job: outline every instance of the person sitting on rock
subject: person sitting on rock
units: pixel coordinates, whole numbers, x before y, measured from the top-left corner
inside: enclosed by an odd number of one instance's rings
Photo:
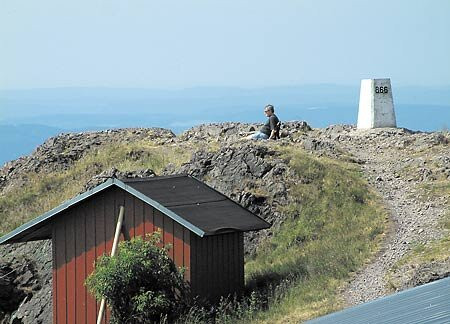
[[[277,134],[279,126],[279,120],[277,116],[275,114],[273,105],[270,105],[270,104],[265,106],[264,111],[265,114],[268,118],[267,122],[262,126],[260,130],[246,137],[246,139],[250,139],[257,140],[261,139],[262,140],[272,139],[276,139]]]

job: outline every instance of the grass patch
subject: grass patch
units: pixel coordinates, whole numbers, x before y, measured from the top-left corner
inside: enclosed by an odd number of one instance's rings
[[[148,141],[141,141],[130,144],[120,143],[103,146],[88,153],[67,170],[48,173],[30,173],[26,175],[27,181],[23,186],[12,189],[0,198],[0,213],[2,217],[0,224],[0,236],[5,234],[33,218],[59,205],[64,201],[73,197],[82,190],[85,184],[94,176],[105,170],[114,167],[122,171],[133,171],[143,169],[151,169],[158,174],[170,163],[177,167],[189,160],[193,148],[184,145],[170,146],[164,146],[156,145]]]
[[[401,279],[405,280],[404,277],[409,278],[414,274],[415,269],[418,269],[425,265],[429,265],[433,262],[447,262],[450,258],[450,236],[443,237],[445,238],[426,244],[417,244],[414,249],[395,264],[386,276],[390,289],[394,291],[402,286]]]
[[[289,218],[274,235],[272,239],[261,247],[254,258],[246,261],[247,283],[249,287],[261,287],[269,283],[274,284],[289,276],[295,276],[296,280],[286,297],[258,315],[256,322],[286,322],[306,319],[327,313],[340,307],[337,288],[351,272],[356,271],[376,249],[380,236],[384,231],[387,215],[378,198],[368,188],[359,171],[354,165],[325,158],[315,158],[298,149],[284,152],[285,157],[290,161],[290,165],[302,181],[290,189],[295,201],[281,210],[288,214]]]
[[[421,188],[423,193],[421,199],[424,200],[424,201],[441,197],[450,197],[450,181],[448,180],[439,180],[429,183],[423,184],[419,187]]]
[[[317,159],[300,152],[296,152],[290,162],[291,166],[298,175],[309,183],[298,184],[291,189],[291,193],[295,198],[297,202],[284,207],[282,211],[288,214],[289,218],[269,242],[260,248],[257,257],[247,262],[246,268],[250,282],[271,273],[286,274],[296,272],[301,275],[320,275],[324,272],[332,272],[336,275],[347,274],[349,269],[354,270],[374,247],[371,243],[376,241],[376,237],[383,232],[385,213],[378,201],[368,189],[366,183],[361,178],[358,171],[351,166],[326,159]]]
[[[398,265],[401,265],[409,263],[422,264],[426,264],[430,263],[434,261],[441,261],[445,260],[450,257],[450,237],[446,237],[442,239],[427,245],[422,244],[418,244],[409,255],[400,261]]]

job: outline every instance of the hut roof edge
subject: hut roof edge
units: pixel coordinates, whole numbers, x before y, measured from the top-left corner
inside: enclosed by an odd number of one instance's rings
[[[130,194],[147,203],[182,225],[201,237],[205,235],[204,231],[189,222],[169,209],[116,178],[111,178],[103,183],[75,197],[64,202],[58,206],[20,226],[14,230],[0,238],[0,245],[4,244],[22,242],[21,239],[30,233],[26,230],[31,230],[34,226],[37,229],[43,226],[43,223],[72,206],[88,198],[89,197],[114,185],[126,191]]]

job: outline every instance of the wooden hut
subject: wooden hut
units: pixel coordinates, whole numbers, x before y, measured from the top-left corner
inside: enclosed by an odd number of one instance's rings
[[[271,225],[220,193],[195,178],[184,175],[175,176],[120,180],[113,178],[21,226],[0,239],[0,244],[4,244],[45,239],[52,239],[53,262],[53,323],[96,323],[99,304],[90,294],[84,285],[85,280],[92,271],[95,259],[105,253],[110,253],[120,206],[125,208],[121,240],[143,235],[161,230],[163,244],[172,244],[169,254],[177,266],[186,267],[185,279],[190,282],[192,294],[215,301],[219,296],[241,291],[244,284],[244,269],[243,232],[267,228]],[[108,312],[104,318],[104,324],[109,322]]]

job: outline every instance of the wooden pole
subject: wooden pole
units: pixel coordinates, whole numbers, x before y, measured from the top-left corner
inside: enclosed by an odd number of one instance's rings
[[[124,207],[120,206],[119,216],[117,224],[111,253],[111,257],[114,257],[116,253],[117,249],[123,221],[124,211]],[[101,324],[105,307],[105,300],[103,297],[101,301],[98,317],[97,320],[97,324]]]

